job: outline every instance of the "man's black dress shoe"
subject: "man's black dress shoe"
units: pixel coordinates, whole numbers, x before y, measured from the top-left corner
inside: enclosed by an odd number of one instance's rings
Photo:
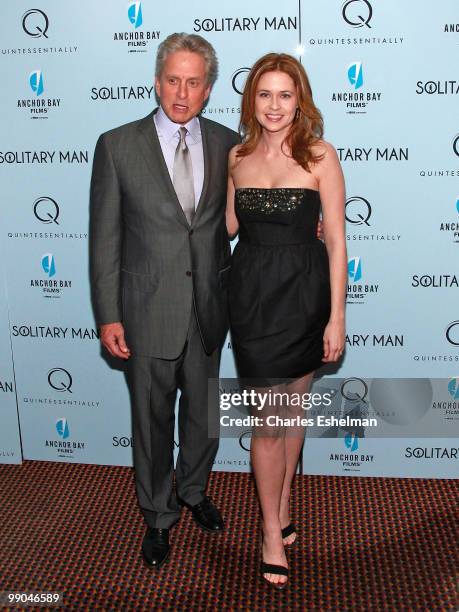
[[[201,528],[209,532],[216,533],[224,531],[224,521],[219,511],[208,497],[204,497],[200,503],[192,506],[182,501],[180,502],[190,509],[194,520]]]
[[[142,553],[145,563],[149,566],[153,568],[159,569],[168,557],[170,551],[169,538],[169,529],[165,528],[151,528],[149,527],[144,537],[142,544]]]

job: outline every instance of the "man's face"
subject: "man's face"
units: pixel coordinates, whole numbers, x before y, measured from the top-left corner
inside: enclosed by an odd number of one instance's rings
[[[156,78],[155,88],[163,109],[168,117],[174,122],[183,125],[199,114],[210,93],[211,87],[207,82],[206,63],[202,56],[197,53],[186,51],[178,51],[167,56],[161,75]]]

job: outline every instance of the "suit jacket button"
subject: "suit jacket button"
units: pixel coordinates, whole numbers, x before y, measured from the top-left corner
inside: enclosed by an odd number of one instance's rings
[[[191,271],[186,271],[186,276],[190,277],[192,275]]]
[[[190,237],[192,234],[193,236],[193,230],[192,228],[189,232]]]

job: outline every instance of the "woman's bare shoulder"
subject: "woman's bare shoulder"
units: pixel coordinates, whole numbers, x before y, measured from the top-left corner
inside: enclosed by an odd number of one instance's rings
[[[320,139],[314,143],[311,147],[311,151],[314,156],[321,158],[321,161],[329,161],[333,159],[337,158],[337,153],[335,148],[330,142]]]

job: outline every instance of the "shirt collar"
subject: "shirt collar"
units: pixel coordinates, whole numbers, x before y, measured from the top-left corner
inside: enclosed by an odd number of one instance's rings
[[[164,140],[168,143],[174,139],[178,139],[178,130],[181,126],[181,124],[175,123],[167,116],[161,106],[160,106],[154,116],[154,120],[157,128]],[[192,141],[198,144],[201,140],[201,132],[199,119],[197,117],[193,117],[189,122],[183,125],[188,131]]]

